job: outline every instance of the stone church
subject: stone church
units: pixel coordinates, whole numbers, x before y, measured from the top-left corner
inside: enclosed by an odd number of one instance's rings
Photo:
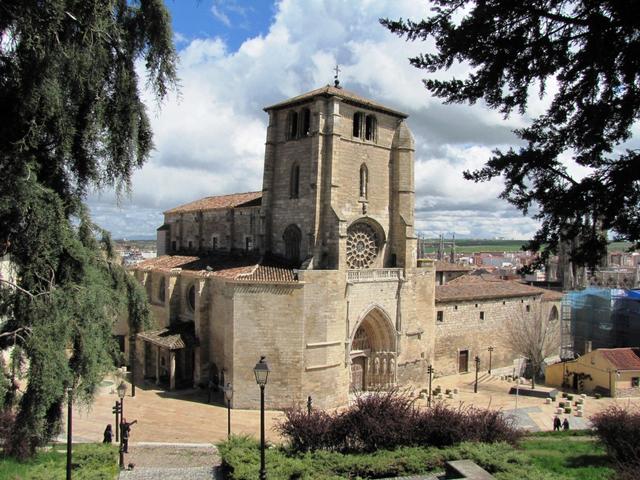
[[[157,235],[158,257],[138,264],[133,272],[147,289],[156,326],[135,336],[135,381],[152,380],[170,389],[187,386],[232,383],[234,408],[257,408],[260,400],[252,369],[263,354],[272,368],[267,389],[269,408],[281,408],[304,402],[309,395],[321,409],[347,404],[350,392],[399,385],[424,384],[428,364],[438,365],[437,352],[444,352],[442,372],[456,373],[470,367],[460,359],[481,355],[486,348],[472,329],[462,336],[455,334],[467,321],[456,316],[458,305],[477,304],[480,300],[450,293],[439,301],[443,309],[436,314],[436,265],[426,262],[418,267],[414,226],[414,141],[405,120],[408,115],[335,86],[327,86],[265,108],[268,118],[262,191],[207,197],[166,211]],[[543,303],[543,291],[522,285],[504,290],[505,299]],[[512,366],[513,354],[505,349],[494,354],[495,365]],[[449,318],[457,318],[452,331],[443,327]],[[493,290],[489,301],[506,304]],[[495,336],[487,330],[487,343]],[[444,344],[437,339],[438,332],[442,332]],[[481,292],[478,284],[470,291]]]

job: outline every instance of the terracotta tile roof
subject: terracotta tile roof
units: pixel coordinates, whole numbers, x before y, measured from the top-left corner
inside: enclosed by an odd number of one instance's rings
[[[561,301],[563,297],[563,293],[562,292],[545,289],[543,289],[542,301]]]
[[[175,268],[179,268],[185,271],[193,272],[202,276],[215,276],[239,281],[273,283],[297,283],[297,278],[294,269],[277,259],[254,256],[247,256],[239,257],[227,255],[214,255],[200,257],[196,256],[167,255],[142,261],[134,266],[133,270],[148,270],[168,272]]]
[[[397,111],[378,103],[360,96],[353,92],[341,88],[337,88],[333,86],[328,85],[275,104],[264,108],[265,111],[283,108],[291,105],[305,102],[319,96],[335,96],[354,103],[373,109],[382,111],[403,118],[408,118],[407,114]]]
[[[454,279],[446,284],[435,287],[435,302],[444,302],[460,300],[487,299],[532,296],[540,295],[545,292],[541,289],[522,284],[518,282],[501,280],[491,275],[484,274],[480,275],[464,275]]]
[[[137,337],[159,346],[171,350],[176,350],[184,348],[188,346],[195,346],[197,343],[195,335],[194,322],[180,322],[163,329],[138,333]]]
[[[436,271],[469,271],[474,268],[467,265],[452,263],[446,261],[436,260],[434,263]]]
[[[198,211],[211,210],[223,208],[231,208],[235,207],[259,205],[263,193],[261,192],[250,192],[206,197],[165,211],[164,214],[182,213]]]
[[[636,348],[624,348],[602,349],[603,348],[597,350],[600,354],[612,364],[617,370],[640,370],[640,359],[639,355],[640,351]]]

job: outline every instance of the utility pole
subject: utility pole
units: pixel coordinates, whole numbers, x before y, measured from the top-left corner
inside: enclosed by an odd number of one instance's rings
[[[475,368],[476,366],[475,372],[475,376],[474,393],[477,393],[478,389],[478,375],[480,364],[480,360],[479,356],[476,356],[475,359]]]

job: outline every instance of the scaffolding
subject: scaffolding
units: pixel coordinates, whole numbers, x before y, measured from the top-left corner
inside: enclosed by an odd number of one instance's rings
[[[640,347],[640,291],[634,290],[597,288],[591,287],[584,290],[568,292],[563,299],[561,311],[561,344],[560,353],[562,359],[571,359],[584,354],[589,349],[624,347]]]

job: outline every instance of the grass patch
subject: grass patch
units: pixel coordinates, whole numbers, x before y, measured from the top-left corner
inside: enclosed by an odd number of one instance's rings
[[[32,459],[22,463],[10,457],[0,457],[0,479],[7,480],[64,480],[66,476],[66,444],[54,444],[49,451],[41,451]],[[118,462],[118,450],[116,446],[100,444],[73,444],[73,480],[114,480],[119,473]]]
[[[585,433],[569,431],[553,435],[544,434],[530,436],[521,441],[521,447],[514,447],[506,443],[479,443],[467,442],[448,448],[424,447],[404,447],[393,450],[378,450],[370,454],[345,454],[323,451],[295,455],[283,448],[275,447],[269,448],[266,453],[267,477],[272,480],[367,479],[442,472],[446,461],[461,459],[471,459],[490,473],[498,480],[520,480],[524,479],[547,480],[589,480],[613,478],[613,468],[601,445]],[[231,480],[253,480],[259,476],[259,446],[257,441],[244,437],[233,437],[219,446],[227,477]]]
[[[614,465],[603,447],[589,431],[563,431],[561,432],[542,432],[528,436],[521,442],[520,449],[528,457],[531,464],[540,470],[555,475],[555,478],[583,480],[598,480],[610,478],[614,478]]]

